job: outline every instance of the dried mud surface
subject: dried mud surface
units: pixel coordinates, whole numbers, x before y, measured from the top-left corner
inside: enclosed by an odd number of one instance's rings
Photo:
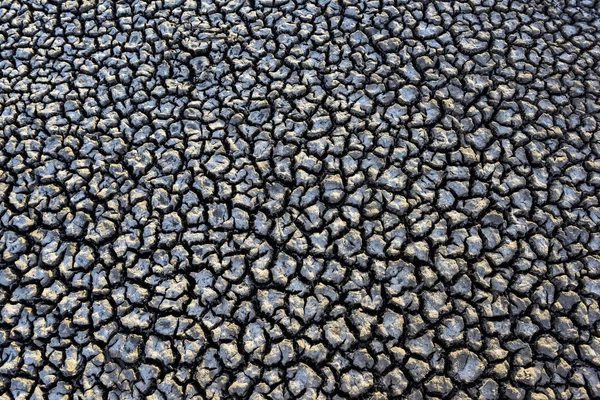
[[[443,399],[600,399],[600,10],[600,1],[485,0],[455,1],[267,0],[45,1],[4,0],[0,2],[0,399]]]

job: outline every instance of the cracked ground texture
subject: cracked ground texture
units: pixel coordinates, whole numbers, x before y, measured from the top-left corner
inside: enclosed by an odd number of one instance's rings
[[[467,399],[600,399],[600,1],[485,0],[451,1],[270,0],[50,1],[1,0],[0,5],[0,400],[11,399]]]

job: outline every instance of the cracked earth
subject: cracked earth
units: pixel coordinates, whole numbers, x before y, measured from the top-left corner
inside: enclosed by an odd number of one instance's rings
[[[1,0],[0,5],[0,400],[17,399],[266,399],[530,399],[600,399],[600,2],[588,0],[409,1],[395,0],[130,0]]]

